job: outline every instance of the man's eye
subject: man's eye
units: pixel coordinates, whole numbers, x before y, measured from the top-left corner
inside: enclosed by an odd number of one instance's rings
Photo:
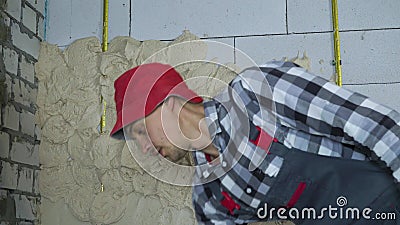
[[[133,137],[133,135],[125,134],[125,140],[133,140],[133,141],[137,138]]]

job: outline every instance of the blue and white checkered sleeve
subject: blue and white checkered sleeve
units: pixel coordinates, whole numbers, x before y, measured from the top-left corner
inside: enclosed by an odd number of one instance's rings
[[[267,76],[274,77],[273,81],[274,97],[277,107],[277,112],[282,120],[292,128],[316,135],[324,136],[336,141],[344,143],[364,146],[372,151],[392,169],[395,178],[400,182],[400,113],[383,105],[378,103],[367,97],[342,87],[337,86],[322,78],[309,73],[303,69],[292,66],[287,67],[271,69]]]
[[[378,103],[367,97],[332,84],[327,84],[323,87],[333,93],[329,102],[324,109],[324,121],[331,124],[337,129],[352,138],[357,142],[373,151],[393,171],[393,175],[400,183],[400,113],[390,108]]]

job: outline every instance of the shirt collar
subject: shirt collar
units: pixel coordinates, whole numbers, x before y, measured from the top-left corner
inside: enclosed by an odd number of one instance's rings
[[[210,135],[211,139],[214,140],[216,135],[222,132],[218,119],[217,107],[217,103],[216,102],[211,100],[211,101],[204,102],[203,106],[204,106],[205,117]]]
[[[221,133],[222,131],[218,119],[217,107],[218,108],[217,104],[218,103],[213,100],[208,101],[203,103],[205,116],[206,121],[210,136],[211,139],[214,145],[218,150],[220,153],[222,153],[220,147],[217,142],[217,135]],[[196,165],[208,165],[211,167],[207,167],[200,169],[202,170],[206,169],[209,173],[212,173],[213,169],[210,165],[206,159],[205,154],[201,151],[195,151],[193,152],[193,156]],[[220,161],[222,158],[222,154],[221,154],[220,155]]]

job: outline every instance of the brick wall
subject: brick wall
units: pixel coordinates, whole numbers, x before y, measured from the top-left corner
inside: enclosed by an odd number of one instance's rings
[[[1,111],[0,116],[0,225],[26,225],[39,223],[38,212],[38,205],[40,201],[40,196],[38,192],[38,174],[40,170],[38,148],[40,140],[39,128],[35,126],[36,98],[38,85],[34,70],[34,64],[38,58],[40,42],[44,37],[44,22],[45,0],[0,0],[0,107]]]

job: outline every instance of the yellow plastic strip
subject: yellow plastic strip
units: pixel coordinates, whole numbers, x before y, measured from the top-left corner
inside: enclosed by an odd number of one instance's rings
[[[338,15],[338,7],[337,0],[332,0],[332,10],[334,37],[334,49],[335,61],[334,61],[336,73],[336,83],[338,86],[342,86],[342,80],[341,63],[340,48],[340,44]]]
[[[103,43],[102,48],[103,52],[107,51],[108,45],[108,8],[109,2],[108,0],[104,0],[103,13]]]
[[[108,47],[108,8],[109,2],[108,0],[104,0],[103,13],[103,35],[102,51],[105,52],[107,51]],[[106,102],[104,99],[102,95],[101,97],[101,101],[103,105],[103,110],[102,115],[100,121],[100,133],[103,134],[105,133],[106,119]],[[103,192],[104,192],[104,186],[102,182],[101,184],[100,191]]]
[[[109,2],[108,0],[104,0],[103,13],[103,37],[102,50],[103,52],[107,51],[108,47],[108,10]],[[101,97],[101,101],[103,105],[103,110],[100,122],[100,133],[103,134],[105,133],[106,119],[106,102],[103,97],[102,95]]]
[[[103,110],[100,122],[100,133],[103,134],[105,133],[106,119],[106,102],[102,96],[101,97],[101,101],[103,105]]]

